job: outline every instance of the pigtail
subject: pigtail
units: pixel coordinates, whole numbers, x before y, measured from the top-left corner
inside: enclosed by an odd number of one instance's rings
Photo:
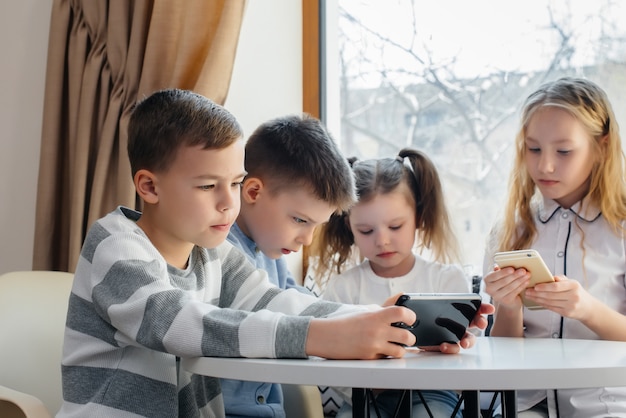
[[[316,231],[316,235],[310,248],[309,253],[312,257],[317,258],[317,264],[314,270],[315,280],[320,288],[324,288],[325,281],[329,279],[332,274],[341,274],[343,265],[350,259],[352,253],[354,241],[354,237],[348,223],[348,211],[332,214],[328,222],[323,225]],[[352,157],[347,159],[351,167],[357,162],[357,157]]]
[[[402,160],[409,159],[409,184],[412,190],[416,206],[416,223],[420,246],[431,250],[436,261],[445,263],[456,262],[460,260],[458,243],[451,224],[450,219],[445,203],[443,190],[437,169],[433,163],[425,154],[420,151],[408,148],[403,148],[398,155]]]
[[[318,256],[318,265],[316,269],[316,275],[321,277],[341,273],[343,264],[349,259],[354,241],[354,237],[349,227],[347,217],[347,213],[343,212],[344,213],[331,215],[329,221],[320,228],[317,243],[317,247],[315,251]]]

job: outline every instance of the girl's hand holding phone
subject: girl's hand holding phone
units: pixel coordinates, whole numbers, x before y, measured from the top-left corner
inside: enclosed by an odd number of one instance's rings
[[[521,309],[523,305],[520,294],[527,288],[530,282],[530,273],[523,268],[516,269],[512,267],[501,268],[496,265],[493,271],[487,274],[483,279],[485,286],[485,290],[492,298],[495,303],[500,306],[504,305],[508,308]]]
[[[530,298],[550,310],[562,316],[582,321],[591,316],[594,310],[593,306],[597,300],[587,292],[579,282],[575,280],[570,280],[564,276],[555,276],[555,283],[539,284],[532,288],[526,290],[526,296]]]

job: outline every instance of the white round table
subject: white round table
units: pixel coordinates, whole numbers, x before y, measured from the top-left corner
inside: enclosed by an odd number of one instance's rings
[[[515,390],[528,389],[565,389],[587,387],[626,386],[626,342],[592,340],[485,337],[478,337],[474,347],[453,355],[428,352],[410,352],[402,359],[358,360],[330,360],[318,358],[296,359],[213,358],[207,357],[182,359],[182,366],[193,373],[216,377],[281,383],[360,388],[405,389],[450,389],[466,391],[505,391],[510,396],[504,406],[509,412],[514,411]]]

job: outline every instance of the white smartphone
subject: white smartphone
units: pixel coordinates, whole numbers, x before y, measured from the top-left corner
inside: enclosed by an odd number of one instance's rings
[[[395,305],[404,306],[416,312],[416,323],[409,325],[398,323],[393,325],[409,329],[416,337],[416,347],[423,347],[437,346],[444,342],[453,343],[458,343],[465,333],[469,325],[476,314],[481,304],[481,297],[474,293],[410,293],[401,295]]]
[[[526,269],[531,275],[529,284],[526,288],[533,288],[537,283],[554,282],[554,277],[537,251],[530,249],[525,250],[521,250],[498,252],[494,255],[494,262],[501,268],[507,267],[522,268]],[[543,307],[534,303],[526,299],[522,292],[521,297],[525,306],[530,309],[544,309]]]

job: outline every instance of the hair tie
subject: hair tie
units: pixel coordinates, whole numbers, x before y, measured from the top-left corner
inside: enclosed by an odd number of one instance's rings
[[[396,158],[396,160],[402,163],[404,162],[404,157],[403,157],[399,155],[397,155]]]

